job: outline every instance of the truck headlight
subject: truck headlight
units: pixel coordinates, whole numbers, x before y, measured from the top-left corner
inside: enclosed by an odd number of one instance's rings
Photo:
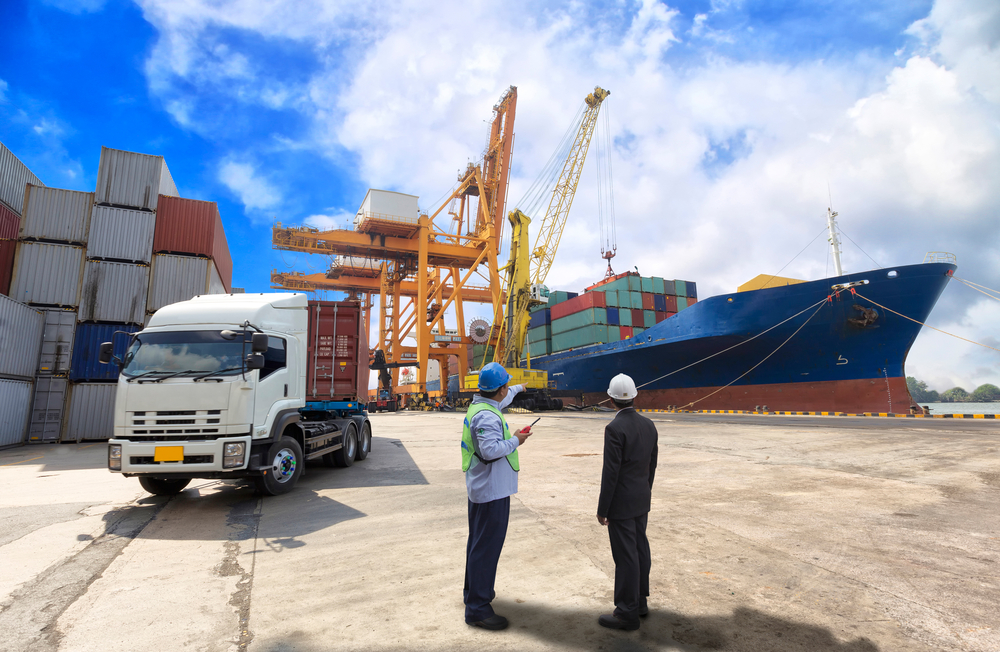
[[[235,468],[243,466],[245,454],[245,442],[229,442],[224,445],[224,453],[223,468]]]
[[[121,471],[122,465],[121,457],[122,455],[122,449],[120,444],[110,444],[108,450],[108,469],[114,471]]]

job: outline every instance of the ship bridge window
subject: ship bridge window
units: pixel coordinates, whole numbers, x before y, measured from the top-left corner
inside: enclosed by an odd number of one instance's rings
[[[887,277],[890,278],[895,278],[899,275],[898,274],[896,270],[892,270],[887,273]]]

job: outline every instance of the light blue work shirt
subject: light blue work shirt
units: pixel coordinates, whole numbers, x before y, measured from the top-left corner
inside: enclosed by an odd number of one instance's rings
[[[473,456],[472,462],[466,474],[466,481],[469,500],[474,503],[484,503],[504,498],[517,493],[517,474],[505,458],[519,446],[519,440],[513,436],[506,441],[503,437],[503,426],[496,414],[488,410],[482,410],[474,416],[470,424],[470,429],[475,449],[484,460],[496,459],[494,463],[484,464]],[[525,390],[522,385],[508,386],[508,393],[502,402],[484,398],[477,394],[473,399],[473,403],[486,403],[500,410],[508,406],[519,392]]]

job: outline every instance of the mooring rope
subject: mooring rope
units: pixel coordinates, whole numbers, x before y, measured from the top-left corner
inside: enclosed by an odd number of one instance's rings
[[[990,293],[1000,294],[998,291],[968,280],[953,276],[952,278],[959,281],[973,289],[993,299],[1000,301],[1000,297]]]

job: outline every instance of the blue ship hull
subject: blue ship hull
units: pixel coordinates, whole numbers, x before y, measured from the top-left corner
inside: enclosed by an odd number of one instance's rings
[[[957,266],[949,264],[929,263],[845,275],[811,282],[712,297],[697,303],[626,341],[590,346],[533,358],[531,367],[547,370],[556,390],[579,392],[589,404],[604,401],[610,379],[621,372],[630,375],[640,388],[636,407],[752,410],[872,412],[907,412],[914,404],[905,385],[904,359],[922,326],[882,308],[877,304],[924,323]],[[832,286],[863,281],[868,283],[836,293]]]

